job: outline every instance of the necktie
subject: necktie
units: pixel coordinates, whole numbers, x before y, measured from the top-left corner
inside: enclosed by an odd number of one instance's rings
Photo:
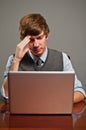
[[[42,60],[39,58],[38,58],[36,63],[37,67],[41,67],[42,65]]]

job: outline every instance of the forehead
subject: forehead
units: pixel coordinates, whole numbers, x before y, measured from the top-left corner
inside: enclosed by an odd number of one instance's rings
[[[35,36],[31,36],[31,38],[37,38],[44,35],[44,32],[39,33],[41,34]]]

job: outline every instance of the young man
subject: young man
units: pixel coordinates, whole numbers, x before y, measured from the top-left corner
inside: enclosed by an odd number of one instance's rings
[[[4,81],[2,89],[2,95],[6,98],[8,98],[8,74],[9,70],[14,71],[51,71],[74,71],[73,67],[72,66],[71,62],[67,55],[63,52],[62,52],[47,48],[46,43],[48,39],[50,31],[46,21],[43,16],[42,16],[39,14],[31,14],[24,16],[20,21],[20,28],[19,26],[20,36],[21,41],[17,46],[15,52],[15,54],[10,56],[7,63],[6,70],[4,74]],[[75,76],[74,93],[74,103],[81,102],[79,101],[84,100],[85,96],[85,92],[80,81],[77,78],[77,76]],[[37,67],[39,57],[41,60],[41,65]]]

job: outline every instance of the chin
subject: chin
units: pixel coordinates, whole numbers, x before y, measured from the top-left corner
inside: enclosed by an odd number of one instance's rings
[[[40,52],[36,53],[32,53],[37,56],[41,56],[43,54]]]

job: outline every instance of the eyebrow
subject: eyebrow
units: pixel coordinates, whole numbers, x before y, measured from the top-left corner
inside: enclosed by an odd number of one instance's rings
[[[30,35],[33,37],[37,37],[45,35],[43,34],[45,33],[41,33],[37,35]]]
[[[36,39],[40,37],[43,37],[45,35],[43,34],[41,35],[33,36],[29,39],[34,40],[36,37]]]

